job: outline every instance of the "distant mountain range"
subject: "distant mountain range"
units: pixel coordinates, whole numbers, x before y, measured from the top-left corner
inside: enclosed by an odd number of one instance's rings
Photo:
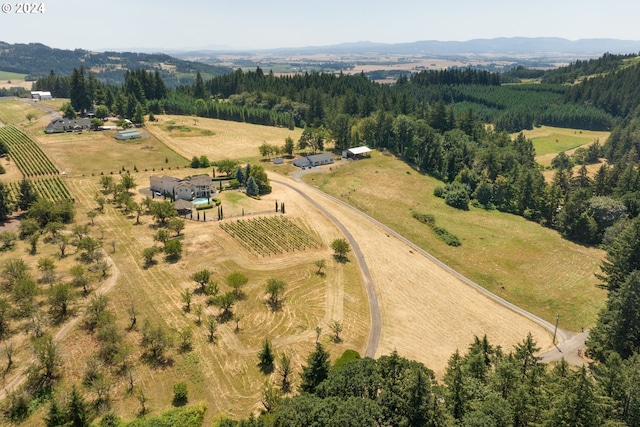
[[[520,56],[525,55],[548,56],[552,55],[597,57],[606,52],[624,54],[640,52],[640,41],[612,39],[584,39],[573,41],[561,38],[540,37],[536,38],[518,37],[510,38],[478,39],[466,41],[439,41],[435,40],[390,44],[365,41],[325,46],[316,46],[254,50],[224,50],[206,49],[186,51],[170,51],[174,56],[183,57],[198,55],[212,55],[232,52],[236,54],[261,53],[306,55],[322,53],[347,54],[382,54],[433,55],[437,56],[462,55]]]
[[[121,83],[125,71],[140,68],[148,70],[158,70],[167,84],[172,87],[193,82],[197,70],[206,78],[232,72],[234,67],[247,65],[242,63],[242,58],[249,58],[254,55],[279,57],[294,55],[334,54],[346,56],[353,55],[411,55],[416,56],[454,58],[481,56],[488,58],[559,58],[566,62],[578,59],[600,57],[603,53],[627,54],[640,52],[640,41],[609,39],[585,39],[574,41],[561,38],[535,38],[515,37],[511,38],[478,39],[465,41],[420,41],[409,43],[386,44],[366,41],[325,46],[316,46],[262,50],[216,50],[210,49],[156,53],[119,52],[113,51],[97,52],[80,49],[71,50],[55,49],[40,43],[11,44],[0,41],[0,71],[9,71],[27,74],[30,80],[49,74],[52,69],[57,75],[70,75],[73,69],[82,66],[91,71],[104,83]],[[223,62],[216,57],[223,55],[235,55],[239,59],[231,66],[215,65]],[[248,66],[258,63],[247,60]]]

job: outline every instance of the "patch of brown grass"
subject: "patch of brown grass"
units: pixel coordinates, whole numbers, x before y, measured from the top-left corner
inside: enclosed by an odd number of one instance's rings
[[[575,331],[593,326],[606,294],[595,286],[598,282],[594,276],[605,253],[598,249],[578,245],[564,239],[555,231],[513,215],[473,208],[468,212],[457,210],[446,205],[443,200],[433,196],[433,188],[441,182],[413,170],[400,160],[374,153],[371,159],[360,161],[338,168],[328,175],[306,175],[305,180],[344,200],[386,224],[454,268],[491,291],[552,322],[559,312],[561,328]],[[437,223],[459,237],[463,244],[459,247],[451,247],[436,238],[428,227],[415,220],[410,214],[414,211],[435,214]]]

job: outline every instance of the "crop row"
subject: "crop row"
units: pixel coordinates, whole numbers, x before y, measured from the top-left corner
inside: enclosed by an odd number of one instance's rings
[[[0,140],[6,148],[11,158],[25,177],[41,176],[58,174],[59,170],[57,168],[43,151],[38,144],[16,127],[9,125],[0,127]]]
[[[32,187],[39,198],[43,198],[53,202],[65,200],[73,200],[73,198],[70,191],[64,182],[60,177],[51,177],[49,178],[37,179],[29,180]],[[20,182],[10,182],[5,184],[9,194],[9,198],[15,203],[19,198],[20,192]]]
[[[291,252],[320,247],[318,241],[297,225],[288,219],[282,216],[272,216],[245,220],[240,220],[229,222],[224,222],[220,224],[221,228],[241,243],[247,250],[261,256],[269,256],[287,252]]]

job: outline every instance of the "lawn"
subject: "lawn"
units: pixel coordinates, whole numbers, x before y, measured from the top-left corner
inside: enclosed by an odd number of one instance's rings
[[[602,144],[607,140],[610,132],[598,131],[591,131],[541,126],[541,127],[523,131],[526,138],[532,139],[536,153],[536,158],[538,162],[544,166],[550,166],[552,159],[559,153],[563,151],[569,152],[581,146],[589,145],[597,140]]]
[[[333,168],[332,173],[305,175],[305,181],[351,204],[384,223],[465,275],[495,293],[550,321],[554,321],[556,314],[560,314],[560,327],[576,332],[592,326],[604,301],[605,293],[596,287],[597,281],[594,275],[604,255],[601,250],[572,243],[564,239],[555,231],[513,215],[473,208],[467,212],[451,208],[433,194],[434,187],[442,182],[416,172],[400,160],[374,152],[372,158]],[[447,246],[430,231],[429,227],[412,218],[412,211],[435,214],[437,224],[459,237],[463,244],[458,247]]]
[[[45,116],[46,112],[28,103],[15,99],[6,100],[0,101],[0,122],[7,124],[14,124],[16,125],[21,124],[29,126],[28,124],[27,115],[32,114],[36,119]],[[35,124],[35,121],[30,124]]]

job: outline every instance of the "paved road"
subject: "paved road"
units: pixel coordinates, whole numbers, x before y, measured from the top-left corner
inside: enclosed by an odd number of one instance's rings
[[[555,325],[489,291],[450,267],[390,228],[350,205],[313,187],[308,185],[301,180],[301,176],[308,173],[326,172],[326,167],[302,171],[297,171],[292,174],[292,178],[302,185],[306,191],[318,193],[348,208],[384,229],[411,247],[415,251],[420,253],[465,283],[498,303],[527,318],[546,329],[552,334],[556,335],[557,347],[539,354],[543,361],[548,362],[558,360],[564,357],[570,364],[581,365],[585,362],[582,358],[588,331],[578,334],[573,334],[560,328],[556,329]],[[380,313],[373,283],[369,274],[370,283],[366,283],[372,317],[372,327],[367,348],[367,355],[375,353],[380,334]],[[357,243],[344,227],[312,198],[303,191],[281,181],[273,180],[297,191],[324,213],[341,229],[354,249],[359,264],[363,271],[363,277],[367,278],[368,270],[365,260],[358,248],[356,253]],[[374,316],[379,316],[374,324],[373,320]]]
[[[367,263],[357,242],[346,227],[340,221],[313,198],[306,193],[295,186],[285,182],[271,178],[271,181],[285,186],[295,191],[301,195],[334,223],[346,237],[350,244],[362,273],[368,297],[371,319],[371,327],[364,356],[374,358],[379,344],[381,332],[381,316],[378,301],[373,282]],[[303,183],[298,176],[295,180],[307,189],[315,189]],[[322,193],[325,197],[332,197]]]

